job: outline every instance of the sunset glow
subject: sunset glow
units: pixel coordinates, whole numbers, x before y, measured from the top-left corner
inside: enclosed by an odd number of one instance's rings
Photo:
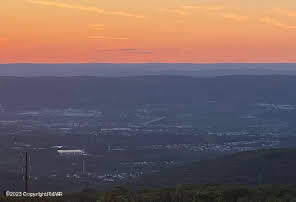
[[[147,1],[131,0],[120,1],[110,0],[3,0],[0,4],[0,63],[21,63],[30,62],[35,63],[102,62],[125,63],[162,62],[174,63],[179,62],[202,63],[237,62],[296,62],[296,0],[281,1],[277,0],[226,0],[151,0]]]

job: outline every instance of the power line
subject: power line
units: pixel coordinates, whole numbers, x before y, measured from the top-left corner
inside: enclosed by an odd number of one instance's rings
[[[29,181],[28,174],[28,152],[25,152],[25,192],[28,192],[28,179]]]

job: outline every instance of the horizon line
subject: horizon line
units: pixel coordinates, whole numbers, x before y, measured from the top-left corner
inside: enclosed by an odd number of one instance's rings
[[[6,63],[0,63],[0,65],[22,65],[26,64],[37,65],[46,65],[65,64],[71,64],[75,65],[84,64],[103,64],[120,65],[131,64],[129,65],[140,64],[178,64],[197,65],[210,65],[229,64],[296,64],[296,60],[295,62],[216,62],[210,63],[212,62],[206,63],[202,63],[182,62],[134,62],[121,63],[103,62],[59,62],[55,63],[47,62],[26,62]]]

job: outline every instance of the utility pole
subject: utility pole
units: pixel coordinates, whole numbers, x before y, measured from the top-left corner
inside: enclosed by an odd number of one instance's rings
[[[85,174],[85,160],[83,158],[83,174]]]
[[[259,186],[263,185],[263,170],[262,168],[259,172],[258,177],[258,184]]]
[[[28,192],[28,152],[25,152],[25,192]]]

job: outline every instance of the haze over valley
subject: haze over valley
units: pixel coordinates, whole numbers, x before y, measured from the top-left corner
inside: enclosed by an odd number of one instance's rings
[[[0,117],[1,157],[0,171],[7,174],[1,174],[1,188],[23,189],[23,155],[26,150],[30,156],[30,189],[41,191],[52,190],[62,190],[67,191],[80,190],[86,187],[107,187],[130,182],[139,177],[149,175],[171,168],[189,165],[193,162],[235,153],[263,149],[290,148],[296,144],[295,125],[296,95],[293,90],[296,85],[296,75],[237,75],[202,77],[149,75],[151,76],[99,77],[82,76],[70,77],[0,77]],[[242,183],[253,184],[258,182],[246,178]],[[156,181],[154,187],[163,185]],[[269,179],[271,183],[281,182]]]

